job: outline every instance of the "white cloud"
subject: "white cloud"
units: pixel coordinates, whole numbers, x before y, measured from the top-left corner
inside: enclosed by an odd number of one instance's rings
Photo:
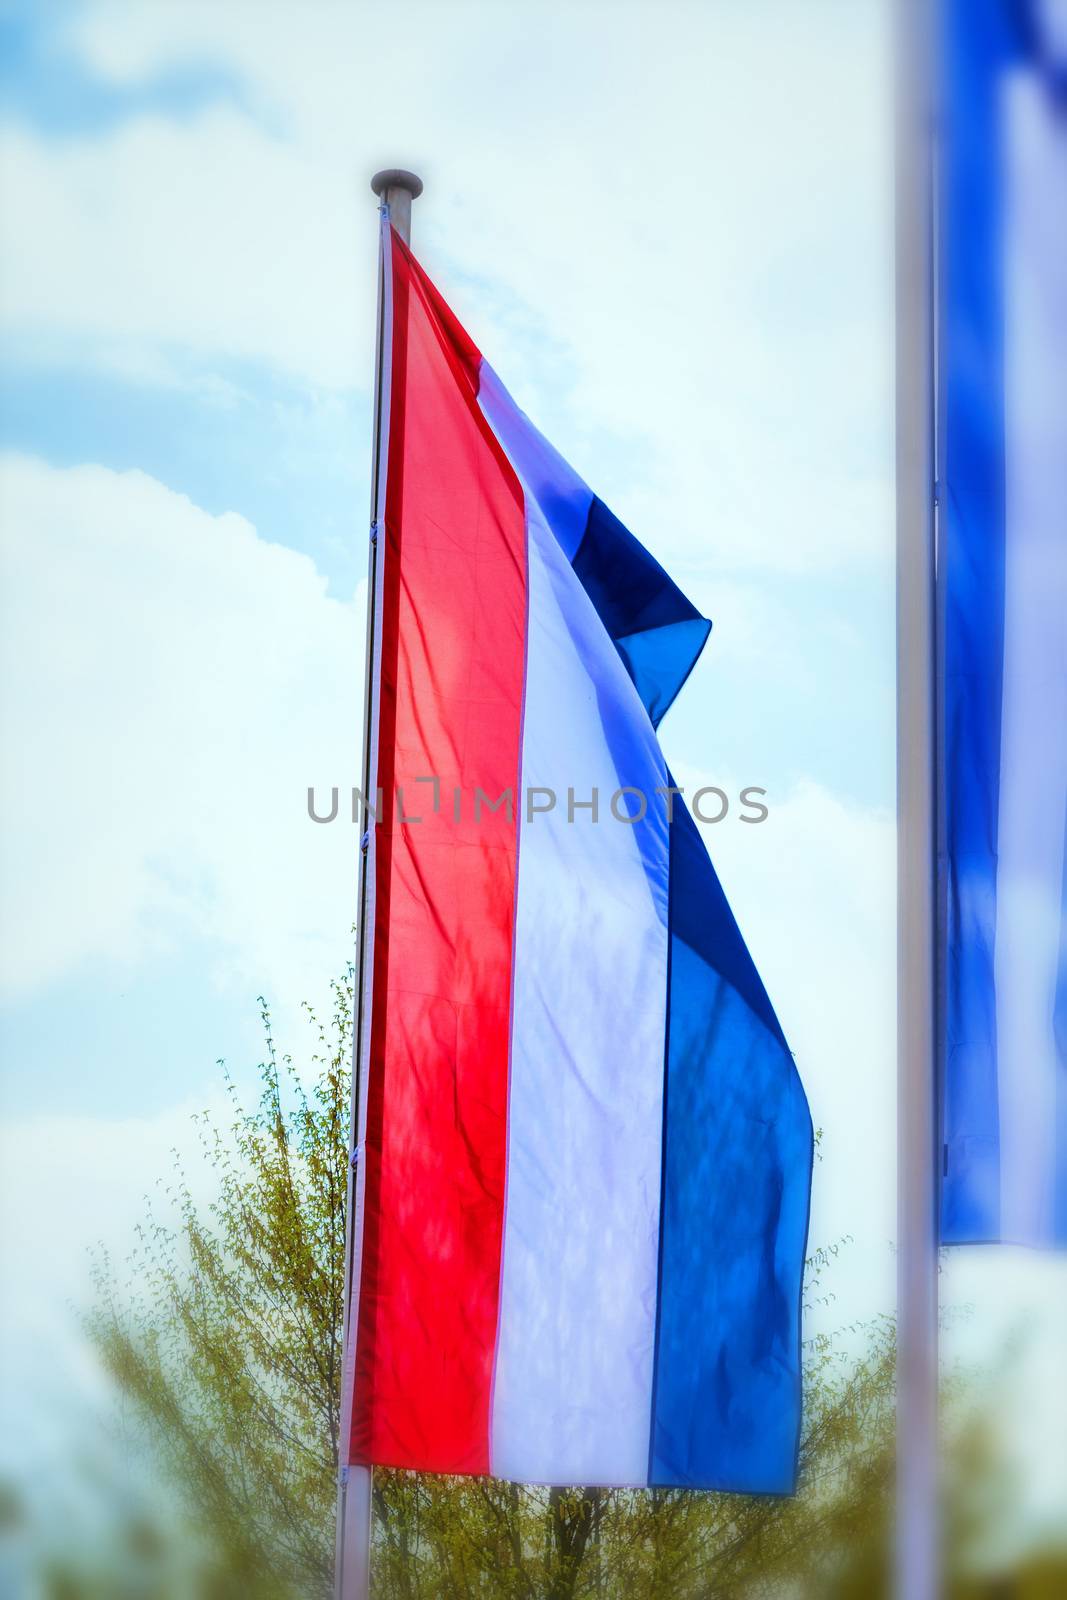
[[[374,277],[369,240],[360,252],[353,206],[340,204],[338,174],[287,143],[273,140],[236,112],[219,110],[185,126],[146,116],[99,140],[61,144],[9,130],[0,143],[6,207],[21,226],[8,240],[0,282],[5,317],[22,331],[117,349],[128,362],[130,347],[146,346],[151,357],[176,346],[203,360],[229,358],[262,361],[308,381],[338,387],[363,381],[370,368],[373,319],[353,286],[358,262],[369,285]]]
[[[3,164],[12,228],[2,297],[9,318],[96,341],[180,342],[208,361],[229,355],[258,358],[311,385],[366,385],[373,317],[373,213],[365,180],[374,167],[402,159],[423,168],[428,190],[417,206],[417,245],[500,372],[580,467],[659,549],[719,565],[817,569],[876,557],[889,542],[890,408],[890,196],[882,4],[749,7],[676,3],[669,16],[640,5],[598,6],[316,6],[161,4],[94,6],[71,16],[72,37],[96,71],[131,82],[179,60],[220,59],[242,78],[265,117],[219,108],[180,124],[141,118],[97,138],[65,143],[9,132]]]
[[[8,991],[24,996],[91,959],[134,965],[142,953],[198,938],[212,954],[219,982],[234,976],[290,1003],[319,991],[345,950],[354,916],[357,842],[352,826],[315,827],[306,817],[306,786],[357,781],[363,668],[362,607],[327,598],[325,583],[308,558],[264,541],[237,515],[214,517],[140,472],[119,474],[94,466],[61,471],[29,458],[5,457],[0,465],[0,512],[4,533],[4,678],[3,849],[6,896],[4,968]]]

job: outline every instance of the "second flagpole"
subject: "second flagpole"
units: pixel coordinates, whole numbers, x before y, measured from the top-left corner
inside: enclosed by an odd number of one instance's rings
[[[934,208],[931,92],[932,10],[927,0],[896,0],[896,553],[898,1057],[898,1220],[896,1594],[900,1600],[937,1600],[940,1590],[938,1447],[938,1314],[939,1160],[937,977],[937,671],[935,478],[936,468]]]
[[[370,1013],[374,951],[374,829],[377,817],[369,807],[377,786],[377,748],[380,598],[384,553],[383,520],[387,466],[392,338],[390,227],[409,245],[412,201],[423,191],[419,177],[402,169],[387,169],[374,175],[370,187],[379,198],[381,222],[373,421],[365,676],[364,728],[360,792],[364,798],[364,831],[360,843],[358,931],[355,978],[352,1089],[346,1211],[341,1413],[335,1559],[335,1600],[370,1600],[373,1480],[371,1467],[347,1465],[352,1416],[363,1189],[361,1161],[365,1123]]]

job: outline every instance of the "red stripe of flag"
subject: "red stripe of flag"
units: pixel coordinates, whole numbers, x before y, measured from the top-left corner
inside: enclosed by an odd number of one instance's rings
[[[374,977],[365,1153],[365,1195],[351,1460],[451,1472],[488,1472],[491,1382],[497,1323],[505,1174],[508,1064],[526,601],[524,502],[520,485],[477,405],[478,354],[395,234],[392,239],[394,324],[385,521],[378,779],[387,803],[377,828]],[[514,799],[510,821],[503,808],[473,821],[472,796],[477,785],[493,798],[509,787]],[[407,812],[424,820],[401,826],[389,799],[401,787]],[[416,778],[440,778],[441,810],[434,815],[432,786]],[[462,790],[463,823],[453,821],[453,787]]]

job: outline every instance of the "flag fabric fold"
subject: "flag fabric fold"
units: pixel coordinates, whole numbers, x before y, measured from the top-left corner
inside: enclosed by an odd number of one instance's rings
[[[655,731],[699,656],[711,625],[518,409],[404,244],[385,223],[383,245],[390,324],[375,780],[386,798],[372,834],[374,963],[365,1048],[366,1095],[344,1429],[348,1461],[557,1484],[671,1485],[754,1492],[792,1491],[800,1423],[800,1304],[812,1151],[811,1119],[793,1060],[693,820],[673,788]]]

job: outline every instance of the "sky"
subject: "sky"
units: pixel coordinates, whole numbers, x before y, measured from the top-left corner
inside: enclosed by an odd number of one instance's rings
[[[661,733],[679,782],[767,789],[768,822],[705,829],[711,852],[798,1061],[821,1137],[811,1243],[850,1240],[820,1315],[839,1327],[893,1308],[895,1132],[892,232],[886,22],[882,0],[433,3],[56,1],[2,5],[0,490],[3,543],[3,976],[0,1186],[6,1278],[15,1288],[3,1346],[40,1460],[63,1446],[55,1398],[93,1384],[72,1316],[89,1294],[87,1248],[101,1239],[120,1257],[171,1149],[192,1146],[191,1112],[221,1100],[220,1057],[248,1085],[261,1055],[257,995],[269,997],[283,1044],[300,1052],[302,999],[319,1000],[352,951],[357,839],[352,825],[309,822],[306,789],[356,783],[360,740],[377,217],[368,177],[380,166],[409,165],[426,181],[412,221],[415,251],[522,406],[714,623],[713,639]],[[953,1295],[1006,1313],[976,1252],[951,1281]],[[1033,1289],[1051,1321],[1066,1308],[1062,1277]]]

